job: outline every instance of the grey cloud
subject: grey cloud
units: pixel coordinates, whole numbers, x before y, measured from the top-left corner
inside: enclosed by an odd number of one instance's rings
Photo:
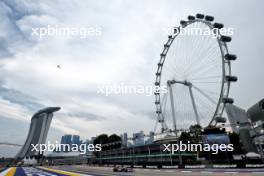
[[[34,2],[26,0],[3,0],[2,5],[6,9],[11,13],[9,13],[7,14],[9,18],[10,18],[16,21],[24,17],[24,16],[28,16],[34,14],[41,14],[42,12],[40,6],[37,6],[38,4]]]
[[[6,40],[0,37],[0,58],[12,57],[10,56],[14,55],[9,51],[7,43],[8,42],[4,41]]]
[[[26,6],[27,3],[24,1],[7,1],[3,0],[5,1],[0,2],[0,30],[3,35],[0,36],[0,59],[3,58],[12,58],[12,57],[18,48],[23,47],[27,44],[32,44],[32,42],[25,34],[21,29],[18,22],[23,18],[27,16],[34,15],[39,15],[40,13]]]
[[[61,113],[60,117],[63,118],[65,116],[71,117],[74,118],[79,118],[83,119],[87,121],[100,121],[106,119],[105,117],[101,116],[99,116],[93,113],[83,112],[71,112],[69,113]]]
[[[18,104],[25,107],[26,108],[31,111],[37,111],[39,109],[44,107],[45,106],[37,102],[38,100],[35,98],[25,94],[19,91],[12,89],[5,88],[1,82],[0,83],[0,96],[2,99],[10,101],[11,103]]]

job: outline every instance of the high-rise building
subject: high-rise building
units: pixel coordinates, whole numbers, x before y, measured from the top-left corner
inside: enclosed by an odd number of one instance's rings
[[[249,129],[251,128],[250,125],[248,118],[248,116],[245,110],[239,107],[232,104],[226,104],[226,111],[230,124],[231,128],[233,132],[239,133],[239,126],[243,126],[243,127],[247,126]]]
[[[61,137],[61,144],[66,144],[66,136],[65,135]]]
[[[97,137],[91,137],[91,143],[93,143],[96,138]]]
[[[61,144],[67,144],[71,145],[72,143],[72,135],[68,134],[63,136],[62,136],[61,140]]]
[[[152,144],[154,141],[154,132],[150,131],[149,133],[149,137],[146,142],[146,144]]]
[[[75,144],[80,145],[80,136],[78,135],[73,135],[72,138],[72,144]]]
[[[127,133],[125,133],[121,135],[120,136],[122,140],[122,145],[125,147],[127,147],[128,140],[128,136]]]
[[[145,144],[144,137],[145,136],[143,131],[139,131],[141,132],[135,133],[133,135],[133,140],[134,146],[140,146]]]

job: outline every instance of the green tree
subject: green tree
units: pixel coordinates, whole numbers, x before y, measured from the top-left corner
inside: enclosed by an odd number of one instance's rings
[[[102,134],[98,136],[97,136],[93,143],[94,145],[99,144],[103,145],[107,143],[108,143],[108,135],[106,134]],[[106,150],[107,148],[108,147],[102,146],[102,150]]]
[[[108,143],[112,144],[110,146],[111,149],[121,148],[122,142],[122,141],[121,137],[115,134],[111,134],[113,135],[110,135],[108,139]]]
[[[102,134],[98,136],[97,136],[95,140],[94,141],[94,145],[99,144],[103,145],[102,146],[102,149],[103,151],[106,150],[120,148],[121,146],[121,141],[122,141],[121,137],[115,134],[113,134],[109,136],[106,134]]]
[[[192,138],[192,142],[194,143],[198,143],[200,139],[202,132],[202,127],[200,125],[196,124],[195,125],[191,125],[189,128],[190,134]]]
[[[179,141],[182,141],[184,143],[188,143],[188,141],[191,141],[191,136],[189,132],[182,132],[179,139],[181,140]]]

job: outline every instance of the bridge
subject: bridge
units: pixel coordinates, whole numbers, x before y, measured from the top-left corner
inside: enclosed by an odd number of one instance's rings
[[[18,144],[7,142],[0,142],[0,146],[12,146],[17,147],[21,147],[24,145]]]

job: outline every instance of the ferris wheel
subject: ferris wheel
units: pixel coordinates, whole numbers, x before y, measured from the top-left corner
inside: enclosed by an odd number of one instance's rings
[[[168,36],[168,39],[161,54],[157,69],[155,85],[158,91],[155,92],[155,100],[157,120],[155,131],[159,123],[161,127],[161,134],[169,131],[177,133],[182,130],[188,129],[190,125],[198,124],[202,127],[212,126],[218,123],[225,123],[226,119],[222,117],[226,103],[234,103],[233,99],[228,97],[231,82],[237,81],[237,77],[231,75],[231,62],[236,60],[236,55],[229,53],[227,43],[231,41],[231,37],[227,35],[222,35],[220,30],[224,29],[224,25],[220,23],[214,23],[214,17],[201,14],[194,16],[188,16],[188,20],[180,22],[180,26],[174,29],[173,34]],[[160,91],[165,87],[167,91]],[[168,126],[169,123],[173,125]]]

